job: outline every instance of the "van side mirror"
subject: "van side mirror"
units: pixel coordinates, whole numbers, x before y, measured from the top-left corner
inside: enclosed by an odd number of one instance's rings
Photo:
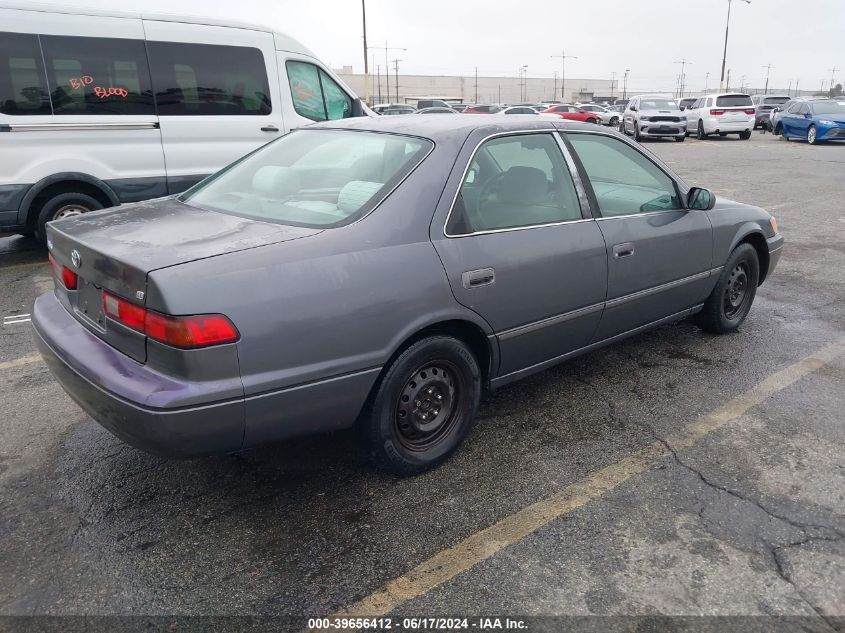
[[[689,190],[687,198],[687,205],[689,209],[700,210],[710,210],[714,208],[716,200],[715,195],[709,190],[704,188],[694,187]]]

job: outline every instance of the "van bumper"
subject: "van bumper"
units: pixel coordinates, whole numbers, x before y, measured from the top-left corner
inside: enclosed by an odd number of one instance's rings
[[[50,371],[70,397],[96,421],[126,443],[153,454],[168,457],[185,457],[238,451],[243,444],[245,407],[243,398],[216,401],[212,392],[207,394],[208,403],[189,407],[149,407],[144,404],[152,395],[159,396],[163,391],[180,392],[199,389],[200,385],[166,376],[135,361],[98,338],[73,318],[51,292],[38,297],[33,307],[32,318],[35,342]],[[105,381],[111,389],[102,386]]]

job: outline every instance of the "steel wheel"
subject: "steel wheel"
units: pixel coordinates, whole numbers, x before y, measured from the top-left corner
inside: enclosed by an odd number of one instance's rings
[[[56,220],[81,215],[90,210],[77,204],[68,204],[58,208],[53,215],[52,220]]]
[[[742,312],[748,299],[751,295],[749,292],[749,271],[746,262],[739,262],[731,272],[725,287],[724,297],[723,301],[725,318],[732,319]]]
[[[397,440],[408,450],[417,451],[425,450],[435,445],[448,435],[458,418],[457,404],[461,397],[461,390],[465,388],[460,381],[460,373],[451,362],[440,360],[425,365],[413,373],[411,377],[405,384],[396,402],[394,421]]]

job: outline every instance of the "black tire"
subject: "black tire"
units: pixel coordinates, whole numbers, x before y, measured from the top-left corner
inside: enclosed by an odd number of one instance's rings
[[[642,138],[639,127],[638,122],[635,120],[633,123],[633,137],[637,142],[641,142]]]
[[[704,330],[712,333],[723,334],[735,331],[747,317],[756,294],[759,278],[759,262],[756,250],[747,242],[736,247],[729,256],[714,288],[704,305],[703,310],[696,315],[697,324]]]
[[[726,137],[727,135],[727,133],[719,133],[719,137]]]
[[[742,140],[749,140],[751,137],[751,132],[749,131],[744,131],[739,133],[739,138]]]
[[[621,118],[619,124],[619,130],[623,135],[628,136],[627,129],[626,131],[625,125],[624,118]]]
[[[596,125],[600,125],[600,119],[597,119],[593,118],[595,119],[590,119],[586,122]]]
[[[610,128],[611,127],[618,127],[619,123],[619,118],[617,117],[612,117],[609,123]]]
[[[53,220],[80,214],[90,211],[102,209],[103,205],[96,199],[86,194],[71,192],[65,192],[57,195],[45,201],[38,212],[36,223],[36,235],[41,244],[46,246],[46,223]]]
[[[705,133],[703,123],[701,120],[699,120],[697,130],[697,136],[698,140],[704,140],[709,136]]]
[[[681,135],[683,136],[675,136],[674,139],[677,142],[684,142],[686,137],[686,135]]]
[[[481,391],[481,373],[476,358],[467,346],[455,338],[438,335],[420,340],[403,351],[386,370],[364,409],[358,424],[365,451],[371,463],[378,468],[402,476],[420,473],[442,462],[460,445],[470,428],[478,407]]]

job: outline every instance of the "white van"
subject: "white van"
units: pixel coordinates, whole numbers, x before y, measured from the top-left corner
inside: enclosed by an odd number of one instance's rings
[[[316,121],[365,115],[365,108],[351,90],[304,46],[287,36],[260,26],[218,22],[208,19],[82,9],[72,10],[31,3],[0,3],[0,232],[34,233],[42,237],[46,221],[91,210],[180,192],[241,156],[293,128]]]

